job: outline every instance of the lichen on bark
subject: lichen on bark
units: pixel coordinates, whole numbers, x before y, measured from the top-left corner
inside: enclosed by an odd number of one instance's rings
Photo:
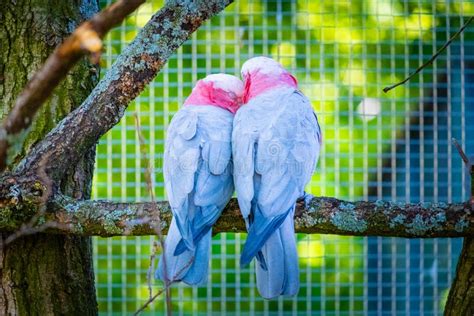
[[[80,76],[74,79],[72,74],[56,91],[36,118],[30,130],[15,140],[24,146],[10,157],[8,170],[14,179],[19,179],[19,198],[28,197],[32,184],[22,182],[22,176],[29,173],[43,174],[51,183],[51,196],[69,194],[75,198],[73,208],[80,205],[79,199],[88,199],[90,191],[90,178],[92,174],[93,148],[100,137],[113,127],[121,118],[129,102],[141,92],[147,83],[151,81],[170,56],[204,21],[224,9],[231,1],[206,0],[190,1],[168,1],[162,10],[155,14],[139,35],[116,62],[106,77],[75,111],[59,122],[62,117],[81,102],[89,92],[88,83],[95,83],[88,69],[89,65],[84,61],[74,71]],[[2,259],[0,299],[6,313],[43,314],[96,314],[96,308],[90,252],[90,239],[60,235],[50,236],[40,234],[16,240],[19,249],[3,248]],[[11,109],[11,105],[31,74],[52,50],[52,43],[56,44],[98,6],[96,0],[69,0],[62,2],[43,0],[18,0],[1,7],[0,15],[6,35],[1,38],[2,50],[1,78],[3,105],[2,117]],[[105,227],[108,233],[117,233],[123,223],[117,223],[117,219],[130,215],[130,210],[116,210],[99,218],[99,229]],[[0,199],[7,217],[16,209],[29,213],[22,201],[13,204],[6,193]],[[33,268],[18,262],[45,252],[54,264],[44,265],[39,261]],[[40,220],[47,221],[49,216],[61,216],[50,211],[49,195],[47,199],[48,212],[41,214]],[[8,70],[8,58],[18,58],[21,62],[16,69]],[[10,190],[14,186],[1,184],[0,191]],[[166,23],[162,24],[167,18],[172,25],[167,29],[163,29]],[[10,284],[26,284],[20,290]],[[40,203],[33,207],[37,212],[44,205]],[[77,217],[81,213],[67,213],[68,216]],[[78,224],[75,231],[80,234],[82,228]],[[21,273],[12,273],[16,265]],[[25,19],[22,15],[32,10],[34,14],[27,14]],[[54,265],[61,262],[60,257],[64,261],[62,265]],[[15,33],[10,28],[21,30]],[[21,45],[15,47],[17,39]],[[9,78],[5,78],[5,72],[9,73]],[[27,296],[30,304],[26,307]],[[69,281],[66,276],[74,276]],[[55,125],[54,129],[45,135]]]
[[[0,315],[49,315],[53,314],[82,315],[92,315],[97,314],[90,238],[75,236],[37,234],[19,239],[0,251]],[[0,96],[1,104],[0,115],[2,119],[10,110],[15,99],[26,84],[28,79],[40,66],[55,47],[83,21],[89,18],[98,10],[97,1],[93,0],[68,1],[26,0],[8,1],[0,5]],[[80,105],[96,83],[97,73],[93,66],[85,59],[76,65],[64,82],[60,84],[36,116],[31,127],[19,138],[21,146],[10,151],[9,168],[10,170],[63,118],[73,109]],[[71,175],[75,172],[77,181],[71,181],[72,176],[63,177],[60,185],[69,194],[81,191],[81,198],[89,198],[91,174],[94,160],[91,150],[88,157],[75,167],[66,172]],[[37,207],[29,210],[27,201],[21,199],[21,213],[16,207],[1,207],[2,215],[14,215],[25,219],[32,215],[31,210],[37,211]],[[0,238],[5,239],[9,233],[2,233]],[[12,200],[15,193],[13,187]]]

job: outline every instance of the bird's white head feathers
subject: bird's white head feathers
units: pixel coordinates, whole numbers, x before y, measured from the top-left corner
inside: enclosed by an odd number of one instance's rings
[[[241,72],[242,77],[245,78],[247,74],[252,73],[257,71],[260,73],[273,76],[278,76],[283,73],[287,72],[280,63],[268,57],[260,56],[259,57],[255,57],[248,60],[242,65]]]
[[[244,86],[241,80],[235,76],[224,74],[213,74],[207,76],[197,82],[190,95],[184,102],[184,106],[192,106],[207,105],[219,107],[227,110],[235,114],[239,107],[240,107],[244,90]]]
[[[255,57],[248,60],[243,64],[241,71],[242,76],[245,82],[245,86],[244,95],[242,99],[243,103],[246,103],[253,98],[265,92],[278,88],[286,87],[297,88],[298,84],[296,78],[289,73],[279,62],[267,57],[262,56],[258,57]]]
[[[215,88],[221,89],[227,92],[233,92],[236,96],[241,97],[243,93],[244,87],[243,83],[238,77],[231,75],[220,73],[216,74],[212,74],[207,76],[202,80],[205,82],[212,82]]]

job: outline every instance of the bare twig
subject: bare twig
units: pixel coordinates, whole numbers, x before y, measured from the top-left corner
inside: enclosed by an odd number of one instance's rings
[[[470,164],[469,159],[460,145],[455,138],[452,138],[452,142],[453,144],[456,148],[463,161],[468,169],[470,166]]]
[[[434,62],[437,57],[452,43],[465,29],[472,21],[474,18],[474,16],[469,18],[459,30],[454,34],[451,37],[430,59],[420,66],[411,74],[406,78],[400,82],[397,83],[386,87],[382,90],[386,93],[395,88],[401,85],[402,85],[408,81],[413,77],[420,72],[426,67]]]
[[[2,246],[6,246],[10,244],[16,240],[21,237],[35,234],[43,232],[49,229],[61,230],[66,232],[70,230],[71,225],[61,223],[48,221],[43,224],[39,225],[37,221],[32,221],[22,226],[22,227],[18,230],[13,233],[6,238]],[[35,218],[38,219],[40,218]]]
[[[191,257],[187,263],[181,269],[177,271],[173,277],[173,281],[171,282],[176,282],[175,280],[185,271],[193,264],[194,260],[194,258],[196,257],[192,256]]]
[[[470,198],[471,207],[474,209],[474,161],[470,161],[470,160],[467,156],[462,148],[455,138],[452,138],[452,142],[453,144],[456,148],[462,159],[465,164],[465,166],[469,172],[470,176],[471,187]]]
[[[138,315],[142,312],[158,297],[166,290],[163,288],[162,288],[144,303],[133,315]]]
[[[150,261],[149,268],[147,272],[147,279],[149,294],[149,299],[151,299],[153,295],[152,290],[152,278],[155,268],[155,263],[156,255],[158,251],[158,243],[157,245],[156,241],[153,241],[152,251],[150,257]]]
[[[153,181],[152,176],[152,167],[149,159],[148,158],[148,153],[144,138],[142,132],[139,118],[137,114],[138,113],[134,113],[136,126],[137,134],[139,140],[140,148],[141,155],[143,156],[143,161],[145,164],[145,178],[148,191],[152,202],[155,206],[156,204]],[[154,225],[157,236],[158,236],[162,251],[162,255],[161,260],[163,261],[164,275],[164,281],[165,296],[167,307],[167,311],[168,315],[172,314],[171,294],[170,289],[170,282],[167,275],[167,268],[165,252],[165,244],[162,232],[162,228],[160,216],[159,215],[156,217],[157,221],[156,225]],[[151,297],[151,279],[148,279],[149,288],[150,292],[150,299]]]
[[[149,288],[150,297],[149,298],[140,309],[137,310],[134,314],[134,315],[138,315],[152,303],[157,297],[163,293],[165,289],[164,288],[159,290],[156,294],[152,296],[151,293],[151,289]],[[173,280],[177,279],[178,276],[192,264],[194,260],[194,256],[190,258],[190,259],[185,266],[181,269],[173,276]],[[176,281],[172,281],[168,283],[168,287],[170,287]]]
[[[97,63],[99,55],[102,48],[102,43],[101,38],[114,26],[121,22],[125,17],[136,9],[140,5],[146,0],[120,0],[113,4],[96,15],[90,20],[83,23],[51,54],[42,67],[35,74],[28,83],[23,91],[16,100],[14,105],[11,111],[6,118],[0,132],[0,171],[5,170],[7,163],[7,153],[9,145],[8,136],[17,134],[29,127],[32,121],[34,116],[44,102],[69,71],[85,53],[91,53]]]

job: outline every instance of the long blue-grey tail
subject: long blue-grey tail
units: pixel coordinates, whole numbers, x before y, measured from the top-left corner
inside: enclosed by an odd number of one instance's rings
[[[165,260],[163,260],[163,254],[160,258],[158,268],[155,273],[155,277],[165,282],[165,277],[170,282],[182,281],[190,285],[201,285],[207,283],[208,269],[208,265],[210,250],[210,246],[212,235],[212,231],[210,230],[200,239],[192,250],[187,249],[178,255],[175,255],[175,251],[177,246],[181,240],[181,235],[173,217],[166,239],[164,254]],[[166,275],[165,272],[165,264],[166,266]]]
[[[257,262],[255,263],[256,267],[257,286],[261,296],[267,299],[271,299],[283,295],[292,296],[297,294],[299,289],[299,281],[298,258],[296,246],[296,240],[294,230],[294,222],[293,215],[294,211],[291,211],[282,224],[268,239],[261,249],[261,253],[266,264],[264,266]]]

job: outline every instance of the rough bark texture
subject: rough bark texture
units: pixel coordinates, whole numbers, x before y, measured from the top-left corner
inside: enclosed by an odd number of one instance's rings
[[[135,40],[123,53],[101,82],[75,112],[56,125],[64,116],[79,105],[91,89],[94,73],[87,61],[80,62],[42,109],[27,133],[20,134],[18,139],[7,139],[11,143],[23,144],[22,148],[14,148],[16,154],[10,158],[8,172],[0,178],[0,229],[15,229],[46,205],[47,212],[39,219],[71,224],[69,235],[48,235],[40,234],[20,239],[0,251],[0,314],[23,314],[32,315],[69,314],[88,315],[97,313],[91,257],[90,239],[79,236],[92,235],[154,234],[153,221],[159,211],[165,222],[170,220],[169,206],[164,201],[157,206],[149,203],[126,204],[97,201],[80,201],[89,198],[94,156],[93,148],[98,139],[119,121],[129,102],[140,93],[166,62],[168,58],[205,20],[224,9],[232,0],[169,0],[143,29]],[[370,202],[348,202],[330,198],[315,198],[307,208],[298,208],[295,223],[297,232],[408,237],[447,237],[468,236],[458,268],[458,275],[448,302],[447,313],[454,315],[472,314],[473,280],[473,208],[469,203],[450,204],[415,204],[407,205],[380,201]],[[13,102],[32,74],[66,35],[70,34],[78,24],[97,10],[97,0],[16,0],[3,2],[0,6],[0,119],[11,110]],[[215,228],[215,232],[245,230],[236,202],[232,200]],[[55,126],[54,130],[44,137]]]
[[[3,249],[0,255],[0,315],[50,315],[54,314],[69,315],[93,315],[97,313],[92,262],[92,255],[90,238],[75,236],[37,234],[19,239]],[[0,9],[0,75],[1,119],[11,110],[13,102],[25,85],[28,79],[40,66],[57,45],[76,28],[78,24],[91,17],[98,9],[97,0],[69,0],[65,1],[43,0],[18,0],[2,2]],[[15,148],[18,153],[9,163],[9,170],[67,114],[81,103],[89,93],[96,81],[96,70],[84,59],[76,66],[41,109],[28,132],[19,136],[26,139],[22,148]],[[78,158],[77,166],[73,169],[65,170],[65,175],[58,184],[69,194],[77,198],[89,198],[90,184],[95,152],[88,147]],[[5,238],[5,233],[0,237]]]
[[[298,233],[316,233],[363,236],[383,236],[415,238],[451,237],[474,236],[474,212],[468,202],[451,204],[441,203],[429,203],[407,204],[378,201],[370,202],[349,202],[332,198],[316,197],[306,207],[299,203],[295,215],[295,228]],[[159,215],[162,223],[162,230],[165,234],[172,217],[169,205],[166,201],[155,203],[120,203],[105,201],[79,201],[57,194],[48,202],[48,212],[44,214],[40,222],[59,222],[59,227],[66,230],[50,229],[50,232],[89,236],[93,235],[107,237],[121,235],[156,235],[156,224]],[[27,219],[16,215],[26,212],[16,212],[15,207],[16,201],[25,200],[34,201],[33,194],[27,192],[28,196],[21,196],[20,184],[10,196],[10,202],[4,202],[3,213],[0,213],[0,230],[16,231]],[[213,233],[228,232],[245,232],[245,225],[236,199],[232,199],[215,225]]]
[[[199,26],[209,18],[223,10],[232,0],[200,0],[196,1],[186,0],[169,0],[160,11],[156,13],[140,32],[134,40],[121,54],[117,60],[84,103],[71,115],[65,119],[21,162],[16,171],[21,172],[34,169],[40,162],[45,161],[45,172],[55,181],[62,178],[64,169],[68,166],[77,162],[79,155],[95,144],[99,138],[119,122],[130,101],[134,99],[156,75],[176,49],[180,47]]]
[[[154,77],[170,56],[203,22],[225,8],[232,0],[170,0],[149,22],[134,41],[121,55],[102,81],[76,111],[57,124],[57,122],[84,100],[92,83],[89,66],[84,60],[76,66],[63,84],[56,89],[50,101],[43,107],[28,131],[18,135],[19,139],[7,138],[10,144],[25,144],[20,148],[12,148],[16,155],[10,154],[6,173],[2,175],[0,183],[0,210],[4,215],[10,212],[14,217],[27,218],[45,207],[45,202],[56,196],[64,197],[64,192],[78,199],[85,199],[89,197],[93,157],[91,151],[100,137],[115,125],[120,119],[129,102],[135,98]],[[0,305],[3,309],[2,314],[77,314],[84,315],[97,313],[91,263],[90,239],[60,235],[49,236],[39,234],[19,240],[3,249],[1,261],[1,272]],[[97,9],[97,0],[19,0],[5,2],[0,6],[1,40],[0,91],[3,100],[1,118],[10,111],[14,100],[25,85],[27,80],[63,38],[71,33],[85,17],[89,18]],[[16,207],[10,207],[16,193],[19,188],[23,197],[14,203]],[[54,130],[43,136],[55,126]],[[74,166],[75,170],[67,170]]]
[[[101,38],[114,26],[124,20],[127,15],[135,10],[135,9],[146,0],[122,0],[116,2],[105,9],[91,19],[77,27],[72,34],[61,44],[60,44],[44,63],[40,69],[32,76],[22,93],[18,96],[12,109],[9,113],[0,129],[0,171],[3,171],[6,166],[8,148],[10,145],[9,139],[19,142],[14,136],[28,128],[40,107],[51,94],[54,89],[66,76],[71,69],[80,59],[85,53],[91,53],[96,60],[99,57],[102,46]]]
[[[474,240],[473,236],[468,238],[465,238],[462,250],[457,267],[456,276],[453,283],[445,309],[445,316],[474,315]]]
[[[445,315],[449,316],[466,315],[474,315],[474,236],[471,236],[464,239],[462,250],[459,259],[456,270],[456,275],[451,286],[445,308]],[[464,157],[467,167],[470,168],[471,184],[471,195],[469,203],[472,209],[474,210],[474,161],[469,161]]]

